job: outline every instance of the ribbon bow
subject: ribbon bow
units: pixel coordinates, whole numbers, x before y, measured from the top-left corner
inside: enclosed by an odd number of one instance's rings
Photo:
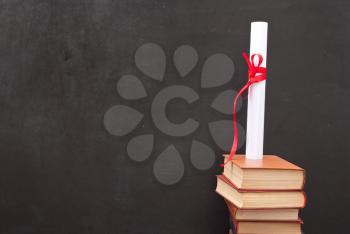
[[[221,166],[222,168],[226,164],[231,161],[236,153],[238,145],[238,131],[236,125],[236,106],[238,98],[253,84],[261,81],[266,80],[266,69],[265,67],[261,67],[261,65],[263,61],[263,56],[259,54],[255,54],[251,55],[250,61],[248,55],[244,52],[242,55],[246,61],[248,68],[248,81],[244,86],[238,93],[235,98],[234,102],[233,111],[233,120],[234,138],[232,146],[229,157],[227,159]],[[258,63],[259,64],[255,65],[254,60],[255,56],[258,56]]]

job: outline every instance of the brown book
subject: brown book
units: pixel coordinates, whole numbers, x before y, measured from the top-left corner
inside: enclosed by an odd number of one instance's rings
[[[224,199],[226,203],[229,210],[230,216],[231,216],[233,220],[240,221],[248,220],[263,221],[298,221],[299,219],[298,212],[299,214],[299,209],[294,208],[284,209],[239,209],[233,204],[228,201],[229,200]]]
[[[279,234],[283,233],[284,234],[301,234],[301,227],[302,221],[300,220],[298,221],[289,222],[271,221],[238,221],[234,223],[236,228],[236,233],[239,234],[252,234],[256,233],[263,234],[273,234],[277,233]]]
[[[245,159],[247,158],[243,155],[235,155],[233,160],[225,165],[223,174],[234,183],[236,187],[240,189],[253,190],[261,189],[264,190],[302,190],[305,182],[305,171],[301,168],[277,156],[271,155],[266,155],[260,160]]]
[[[305,205],[305,195],[303,191],[288,191],[274,190],[276,191],[268,190],[254,190],[256,191],[248,190],[238,189],[232,182],[223,175],[219,175],[217,178],[217,185],[216,192],[240,209],[253,209],[276,208],[303,208]]]
[[[233,233],[232,229],[229,229],[229,234],[233,234]]]

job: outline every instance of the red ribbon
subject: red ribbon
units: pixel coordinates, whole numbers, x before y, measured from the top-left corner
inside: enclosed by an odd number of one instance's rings
[[[266,68],[264,67],[260,67],[263,61],[263,56],[259,54],[255,54],[251,55],[250,61],[248,55],[244,52],[242,55],[246,61],[248,68],[248,81],[244,86],[238,93],[235,98],[234,102],[233,111],[233,120],[234,138],[231,150],[229,156],[224,164],[221,164],[221,167],[224,167],[224,165],[231,161],[236,153],[237,148],[238,144],[238,131],[236,125],[236,106],[238,98],[253,84],[262,81],[266,80]],[[255,56],[258,56],[258,63],[259,64],[255,65],[254,60]]]

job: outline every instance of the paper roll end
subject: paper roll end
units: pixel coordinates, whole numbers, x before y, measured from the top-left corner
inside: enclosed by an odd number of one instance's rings
[[[255,25],[266,26],[268,25],[268,22],[262,21],[255,21],[251,22],[251,25]]]

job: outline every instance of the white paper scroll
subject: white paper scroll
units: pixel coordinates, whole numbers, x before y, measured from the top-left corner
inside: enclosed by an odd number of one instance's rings
[[[246,142],[246,157],[250,159],[263,159],[264,128],[265,97],[265,85],[266,81],[262,81],[254,84],[249,88],[248,95],[247,127]],[[250,48],[250,55],[255,54],[261,54],[263,57],[262,67],[266,67],[267,42],[268,22],[252,22],[251,25]],[[257,60],[255,62],[257,65]]]

